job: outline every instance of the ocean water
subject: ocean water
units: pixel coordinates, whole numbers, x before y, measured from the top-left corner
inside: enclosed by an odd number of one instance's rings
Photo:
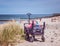
[[[0,14],[0,20],[6,20],[17,19],[27,19],[28,17],[28,15],[22,14]],[[33,14],[29,16],[31,17],[29,18],[35,18],[47,16],[51,16],[51,14]]]
[[[5,23],[5,21],[1,21],[2,20],[9,20],[16,19],[14,20],[23,19],[28,19],[28,15],[24,14],[0,14],[0,23],[1,24]],[[34,14],[30,15],[31,20],[33,18],[43,17],[47,16],[51,16],[51,14]]]

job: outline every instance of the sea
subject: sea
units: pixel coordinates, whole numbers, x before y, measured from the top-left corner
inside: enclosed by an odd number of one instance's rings
[[[0,14],[0,24],[5,23],[4,19],[5,20],[9,20],[16,19],[14,20],[23,19],[28,19],[28,15],[24,14]],[[30,16],[31,20],[32,18],[36,18],[48,16],[51,16],[53,14],[31,14]],[[2,20],[4,21],[1,21]]]

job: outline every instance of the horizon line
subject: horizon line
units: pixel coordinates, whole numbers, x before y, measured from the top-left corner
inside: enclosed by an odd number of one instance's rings
[[[0,13],[0,15],[3,14],[1,15],[8,14],[28,14],[26,13]],[[33,14],[60,14],[60,13],[30,13]]]

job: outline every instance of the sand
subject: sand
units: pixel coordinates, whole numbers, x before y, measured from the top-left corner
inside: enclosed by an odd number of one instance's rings
[[[44,33],[45,38],[45,42],[41,42],[37,41],[31,42],[26,41],[22,43],[19,43],[15,46],[60,46],[60,22],[52,22],[49,24],[50,23],[46,23],[45,34]]]
[[[60,22],[51,22],[47,21],[46,23],[46,27],[44,31],[46,32],[44,32],[45,34],[44,33],[45,38],[45,42],[41,42],[37,41],[31,42],[25,41],[21,43],[18,43],[14,46],[60,46]],[[23,27],[24,20],[23,23],[20,23],[21,27]],[[39,35],[39,37],[40,37],[40,36]]]

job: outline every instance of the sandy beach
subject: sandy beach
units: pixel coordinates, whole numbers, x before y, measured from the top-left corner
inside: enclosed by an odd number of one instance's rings
[[[48,19],[43,19],[46,23],[46,27],[44,31],[45,41],[46,42],[41,42],[37,41],[31,42],[26,41],[22,43],[19,43],[15,46],[60,46],[60,21],[56,20],[58,22],[51,22],[51,20],[50,19],[52,18]],[[39,35],[38,37],[40,37]],[[60,19],[59,18],[59,20],[60,20]],[[47,21],[46,22],[46,20],[47,20]]]
[[[51,19],[50,21],[51,17],[50,19],[45,19],[47,18],[41,20],[44,20],[46,23],[46,27],[44,31],[45,42],[36,41],[32,42],[25,41],[21,43],[18,43],[14,46],[60,46],[60,21],[55,22],[51,22]],[[29,22],[26,20],[22,21],[20,24],[21,28],[23,28],[24,25],[22,24]],[[2,29],[2,25],[3,25],[5,24],[1,24],[0,26]],[[40,38],[40,36],[37,37]],[[19,24],[18,22],[17,24]],[[60,19],[59,18],[59,20],[60,20]],[[40,40],[40,39],[39,38],[39,40]]]
[[[0,46],[60,46],[60,0],[0,0]]]
[[[45,38],[45,42],[41,42],[37,41],[31,42],[26,41],[22,43],[19,43],[15,46],[60,46],[60,30],[59,26],[60,28],[60,23],[57,24],[55,21],[55,24],[51,23],[50,25],[49,22],[46,26],[45,31],[45,36],[44,34]],[[40,36],[39,35],[39,37],[40,37]]]

